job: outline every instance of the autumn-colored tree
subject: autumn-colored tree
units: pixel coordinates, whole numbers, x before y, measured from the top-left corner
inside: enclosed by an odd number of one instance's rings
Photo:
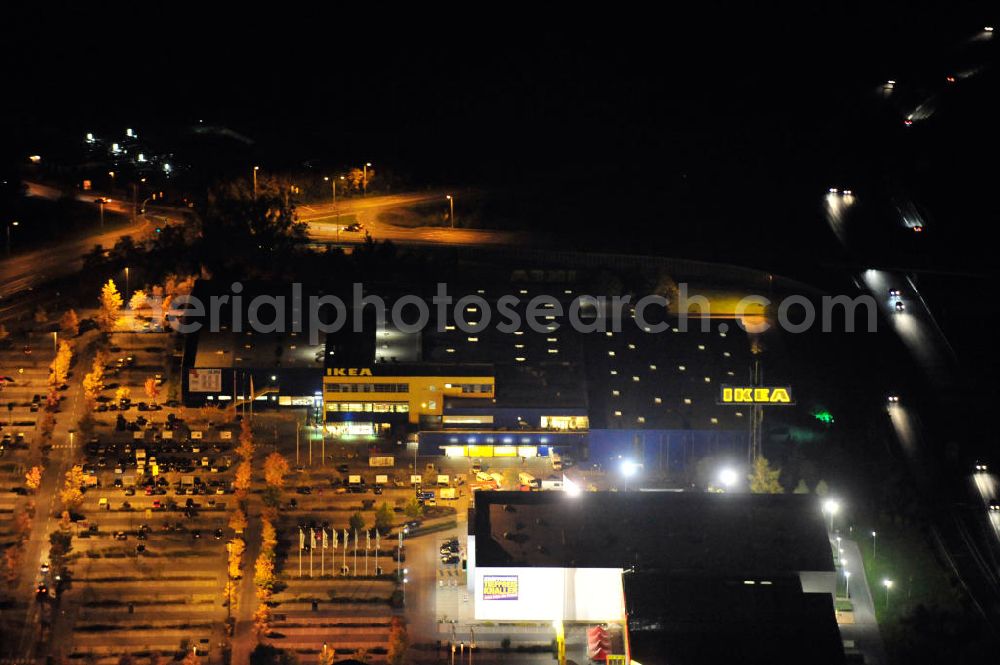
[[[28,509],[17,512],[14,521],[14,531],[19,541],[26,541],[30,536],[34,509],[33,504]]]
[[[74,309],[68,309],[59,320],[59,327],[62,333],[71,337],[76,337],[79,333],[80,320]]]
[[[264,465],[264,471],[265,481],[268,486],[278,489],[284,488],[285,483],[285,475],[289,472],[290,468],[289,464],[283,455],[276,451],[270,454],[265,460]]]
[[[238,611],[239,601],[239,583],[230,579],[224,586],[222,594],[223,603],[228,603],[231,613],[235,615]]]
[[[40,486],[44,469],[40,466],[37,465],[30,468],[26,474],[25,479],[25,484],[27,489],[33,492],[38,490]]]
[[[109,333],[113,330],[115,325],[118,320],[123,303],[123,300],[113,280],[109,279],[109,281],[102,287],[99,299],[100,308],[97,317],[98,324],[104,332]]]
[[[74,487],[65,487],[59,494],[60,500],[64,508],[68,510],[76,510],[82,505],[84,498],[82,491],[78,488]]]
[[[236,453],[241,456],[244,460],[248,461],[252,459],[255,449],[255,445],[251,425],[247,419],[241,420],[241,430],[239,436],[239,445],[236,450]]]
[[[748,476],[750,483],[750,489],[751,493],[764,494],[779,494],[785,492],[779,481],[781,469],[772,469],[767,459],[761,456],[754,461],[752,472]]]
[[[234,538],[227,544],[228,556],[228,573],[230,578],[234,579],[238,579],[242,577],[242,557],[245,550],[245,542],[240,538]]]
[[[262,519],[262,529],[261,533],[262,545],[263,550],[272,553],[277,544],[277,532],[270,519]]]
[[[181,665],[201,665],[201,660],[199,656],[195,653],[194,649],[193,649],[187,653],[184,658],[181,662]]]
[[[246,515],[243,510],[238,508],[231,517],[229,522],[229,526],[236,534],[242,534],[247,527],[248,523]]]
[[[147,303],[147,295],[144,290],[139,289],[133,293],[129,301],[128,307],[132,310],[137,310],[143,308]]]
[[[331,647],[323,650],[318,654],[317,661],[317,665],[333,665],[336,661],[336,650]]]
[[[234,488],[239,498],[245,498],[251,487],[252,475],[252,467],[250,461],[243,461],[237,466],[233,483]]]
[[[115,400],[120,403],[124,400],[129,400],[131,397],[131,390],[126,386],[121,386],[116,389],[115,394]]]
[[[56,386],[66,383],[72,359],[72,349],[70,344],[65,341],[60,341],[55,357],[50,366],[51,371],[50,378],[50,383]]]
[[[148,377],[144,383],[144,390],[147,397],[155,404],[161,390],[155,377]]]
[[[65,473],[65,486],[79,488],[83,487],[86,482],[86,476],[81,465],[74,465]]]
[[[46,410],[50,413],[57,411],[60,404],[60,396],[57,385],[50,384],[46,394]]]
[[[105,361],[103,356],[100,354],[93,360],[91,371],[84,376],[82,383],[85,398],[92,402],[96,401],[99,397],[104,388],[104,369]]]
[[[401,617],[393,616],[390,622],[390,631],[388,639],[387,658],[389,665],[402,665],[406,650],[409,645],[406,627]]]
[[[254,583],[256,587],[269,591],[273,591],[276,580],[274,569],[273,553],[262,552],[258,557],[255,563],[254,574]]]
[[[271,624],[273,620],[273,615],[270,607],[265,603],[260,603],[253,615],[253,626],[254,632],[258,640],[265,636],[270,632]]]

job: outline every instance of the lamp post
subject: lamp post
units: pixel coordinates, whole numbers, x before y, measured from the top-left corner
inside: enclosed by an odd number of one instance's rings
[[[366,162],[363,167],[363,196],[366,196],[367,188],[367,168],[372,166],[371,162]]]
[[[455,228],[454,207],[454,200],[453,196],[449,194],[446,197],[449,203],[449,207],[450,211],[449,213],[450,225],[453,230]]]
[[[252,170],[253,182],[253,198],[256,199],[257,197],[258,186],[257,183],[257,173],[260,167],[255,165]]]
[[[840,506],[838,501],[834,499],[827,499],[823,505],[823,511],[829,514],[830,518],[830,528],[831,534],[834,530],[834,516],[839,510]]]
[[[130,281],[129,268],[127,265],[124,269],[124,271],[126,282],[126,297],[125,302],[127,306],[130,296],[130,290],[129,283]]]
[[[11,252],[11,228],[14,227],[19,226],[19,221],[10,221],[6,226],[6,252],[9,256]]]
[[[873,530],[871,534],[873,542],[873,560],[877,559],[877,532]]]
[[[845,594],[846,598],[850,599],[850,591],[849,584],[851,572],[845,570],[844,574],[845,578]]]
[[[623,460],[621,466],[621,470],[624,480],[623,491],[628,491],[627,483],[629,478],[634,476],[638,473],[639,467],[642,465],[631,460]]]
[[[115,184],[115,171],[110,171],[109,170],[108,175],[110,179],[110,191],[113,195]]]
[[[733,468],[723,468],[719,474],[719,481],[728,491],[735,487],[738,481],[738,474]]]
[[[893,585],[893,581],[889,579],[883,579],[883,585],[885,589],[885,608],[888,609],[889,601],[889,591]]]
[[[99,207],[99,212],[100,228],[103,229],[104,227],[104,210],[105,202],[103,197],[98,201]]]

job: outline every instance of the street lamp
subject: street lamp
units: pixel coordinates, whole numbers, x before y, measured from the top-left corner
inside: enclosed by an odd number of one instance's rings
[[[873,542],[873,560],[877,558],[877,532],[873,530],[871,534]]]
[[[624,491],[627,491],[627,485],[628,479],[636,475],[641,465],[631,460],[623,460],[621,464],[621,472],[625,480]]]
[[[366,196],[367,188],[367,168],[372,166],[371,162],[366,162],[363,167],[363,196]]]
[[[112,193],[113,195],[115,183],[115,171],[110,171],[109,170],[108,175],[110,179],[110,193]]]
[[[255,200],[257,196],[257,173],[260,167],[255,165],[252,172],[253,178],[253,196]]]
[[[889,591],[893,585],[893,581],[889,579],[883,579],[883,585],[885,589],[885,605],[886,609],[888,608],[889,598]]]
[[[449,194],[446,197],[449,203],[450,211],[449,215],[451,228],[454,229],[455,227],[454,220],[455,222],[454,215],[454,200],[453,196]]]
[[[738,481],[738,474],[733,468],[723,468],[719,474],[719,480],[722,485],[728,489],[732,489]]]
[[[125,302],[128,303],[130,295],[129,294],[129,268],[127,265],[124,269],[124,271],[126,282],[126,297]]]
[[[6,226],[6,253],[9,255],[11,252],[11,227],[19,226],[19,221],[10,221]]]
[[[844,573],[845,579],[845,594],[846,598],[850,599],[850,592],[849,585],[850,577],[851,573],[845,569]]]
[[[839,502],[834,499],[827,499],[823,505],[823,512],[829,514],[830,518],[830,531],[834,532],[834,517],[837,512],[839,512],[840,506]]]

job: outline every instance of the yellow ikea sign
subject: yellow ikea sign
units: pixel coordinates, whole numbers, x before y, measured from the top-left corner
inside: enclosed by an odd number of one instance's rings
[[[723,386],[721,404],[769,404],[784,405],[793,404],[790,387],[749,387]]]
[[[329,368],[327,372],[327,376],[373,376],[371,368]]]

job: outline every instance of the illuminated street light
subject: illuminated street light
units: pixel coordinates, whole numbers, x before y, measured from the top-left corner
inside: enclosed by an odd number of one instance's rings
[[[719,480],[723,486],[729,489],[733,488],[737,484],[739,477],[736,471],[731,468],[723,468],[719,474]]]
[[[563,481],[563,490],[567,496],[574,497],[579,497],[582,493],[582,489],[575,483],[569,479],[564,476]]]
[[[257,173],[260,167],[255,165],[252,172],[253,180],[253,196],[256,200],[258,187],[257,182]]]
[[[449,202],[450,209],[450,213],[449,215],[451,228],[453,229],[455,228],[454,207],[454,200],[453,196],[449,194],[446,197]]]
[[[6,226],[6,253],[9,255],[11,252],[11,228],[14,227],[19,226],[19,221],[10,221]]]
[[[627,491],[627,487],[628,479],[635,476],[638,472],[641,466],[642,465],[631,460],[623,460],[621,464],[621,472],[625,480],[623,487],[623,491]]]
[[[834,532],[834,515],[839,512],[840,506],[839,502],[835,499],[827,499],[823,505],[823,512],[829,514],[830,518],[830,531]]]
[[[849,600],[850,596],[850,590],[849,586],[850,576],[851,575],[850,571],[844,570],[845,582],[845,595]]]
[[[363,168],[363,196],[366,196],[367,188],[367,169],[372,166],[372,162],[366,162]]]
[[[877,556],[877,532],[873,530],[871,533],[871,535],[873,542],[873,561]]]
[[[893,585],[893,581],[889,579],[884,579],[882,583],[885,589],[885,606],[887,610],[889,601],[889,591]]]

